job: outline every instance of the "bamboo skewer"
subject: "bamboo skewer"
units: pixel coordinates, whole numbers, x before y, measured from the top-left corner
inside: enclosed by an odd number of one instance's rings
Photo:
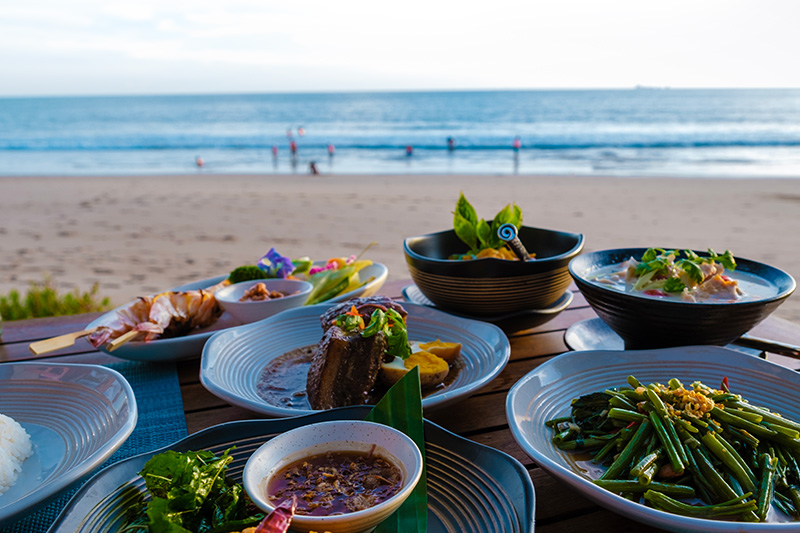
[[[141,332],[137,330],[130,330],[106,344],[106,348],[108,352],[112,352],[123,345],[132,340]]]
[[[64,348],[72,346],[78,338],[89,335],[97,330],[96,328],[86,330],[78,331],[31,343],[29,346],[29,350],[35,355],[39,355]]]

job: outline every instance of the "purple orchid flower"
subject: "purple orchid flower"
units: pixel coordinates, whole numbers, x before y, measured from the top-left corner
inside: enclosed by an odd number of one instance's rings
[[[271,277],[276,278],[287,278],[294,271],[295,267],[290,258],[280,255],[273,247],[258,261],[258,267],[265,272]]]

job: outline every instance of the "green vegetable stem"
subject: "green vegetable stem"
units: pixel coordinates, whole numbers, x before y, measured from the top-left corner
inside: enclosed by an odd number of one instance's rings
[[[771,507],[795,519],[800,519],[800,423],[750,403],[734,392],[726,381],[716,390],[696,381],[688,388],[675,378],[666,385],[654,383],[645,386],[632,375],[624,386],[582,396],[572,401],[570,415],[545,422],[555,431],[551,442],[561,450],[583,450],[593,454],[592,462],[608,467],[594,484],[628,499],[668,512],[699,518],[719,518],[749,522],[762,522],[768,519]],[[688,503],[679,499],[698,498],[702,504]],[[649,260],[658,261],[657,254]]]

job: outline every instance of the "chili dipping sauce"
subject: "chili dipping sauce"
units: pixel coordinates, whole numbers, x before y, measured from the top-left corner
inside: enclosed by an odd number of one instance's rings
[[[267,497],[276,505],[296,494],[297,498],[296,514],[316,516],[322,516],[351,513],[369,508],[384,502],[400,491],[402,487],[402,474],[399,468],[377,455],[359,451],[335,451],[308,457],[292,463],[270,478],[267,484]]]

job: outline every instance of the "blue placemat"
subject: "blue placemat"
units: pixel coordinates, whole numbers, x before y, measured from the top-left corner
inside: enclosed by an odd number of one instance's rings
[[[101,467],[106,466],[120,460],[168,445],[186,436],[187,432],[179,383],[175,365],[132,362],[122,362],[104,365],[121,373],[129,382],[134,392],[138,409],[138,418],[136,427],[128,439]],[[74,484],[60,493],[47,505],[4,528],[0,528],[0,533],[42,533],[46,531],[69,500],[85,481],[85,479]]]

